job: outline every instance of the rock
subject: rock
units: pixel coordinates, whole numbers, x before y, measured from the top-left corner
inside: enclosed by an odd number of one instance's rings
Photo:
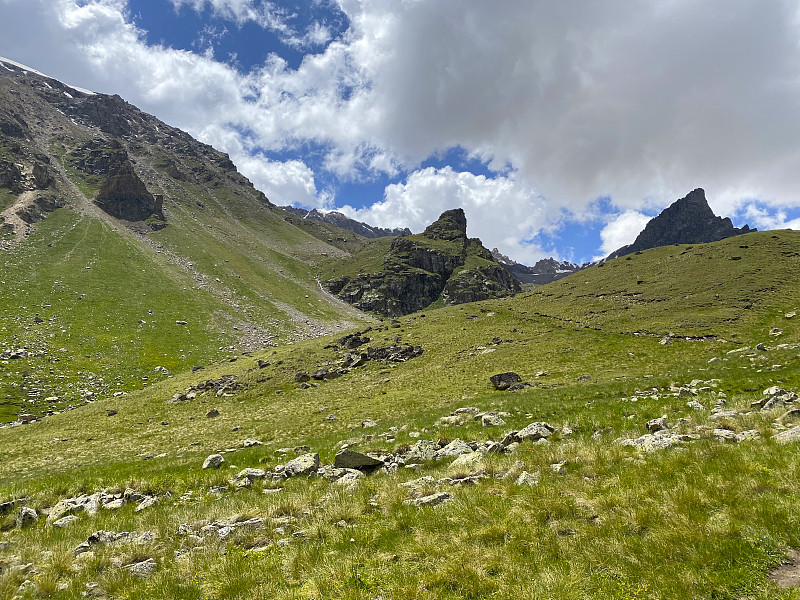
[[[653,433],[664,430],[668,429],[667,420],[667,415],[662,415],[661,417],[651,420],[646,423],[646,427],[649,432]]]
[[[555,428],[547,423],[543,422],[535,422],[530,424],[515,434],[516,441],[523,441],[530,440],[535,441],[548,438],[555,430]]]
[[[370,419],[366,419],[361,422],[361,427],[364,428],[373,428],[378,426],[378,423],[373,420]]]
[[[207,412],[206,417],[209,418],[215,418],[219,416],[220,414],[219,410],[215,408],[213,408]]]
[[[18,421],[23,424],[28,424],[33,422],[36,421],[36,416],[32,414],[20,414],[18,418]]]
[[[16,527],[21,529],[29,526],[35,523],[38,518],[38,514],[36,510],[28,507],[22,507],[19,512],[16,521]]]
[[[142,578],[147,578],[151,576],[155,570],[157,565],[156,561],[152,558],[148,558],[148,559],[128,565],[124,567],[127,570],[133,575]]]
[[[800,440],[800,426],[796,426],[796,427],[789,429],[778,434],[773,437],[777,442],[783,444],[792,442]]]
[[[490,377],[490,381],[494,386],[496,390],[506,390],[513,384],[521,382],[521,378],[516,372],[507,372],[494,375]]]
[[[694,410],[704,410],[704,406],[694,399],[686,404],[686,406]]]
[[[646,434],[638,438],[619,440],[619,444],[625,446],[630,446],[646,452],[662,449],[684,442],[699,439],[699,435],[695,434],[684,434],[670,433],[663,431],[650,434]]]
[[[557,463],[554,463],[550,465],[552,471],[556,474],[565,475],[567,471],[566,466],[568,465],[568,461],[564,460],[566,461],[561,461]]]
[[[58,528],[65,528],[73,523],[78,520],[78,517],[74,515],[68,515],[63,517],[52,522],[52,526]]]
[[[456,439],[434,453],[434,458],[439,459],[459,456],[463,454],[468,454],[473,452],[473,450],[470,446],[460,439]]]
[[[736,441],[736,433],[730,430],[717,428],[712,431],[712,436],[716,439],[720,441]]]
[[[294,379],[295,382],[298,383],[308,382],[311,378],[308,372],[299,372],[295,374]]]
[[[255,468],[245,468],[239,472],[236,476],[236,480],[242,480],[246,479],[252,482],[256,480],[266,478],[266,473],[263,469]]]
[[[770,336],[777,337],[783,334],[783,330],[780,328],[775,327],[775,328],[770,329],[769,334]]]
[[[437,420],[437,425],[442,426],[460,426],[471,420],[470,415],[450,415],[442,417]]]
[[[450,465],[449,470],[452,472],[461,472],[473,474],[481,474],[486,472],[486,464],[484,460],[484,453],[475,452],[459,455]]]
[[[482,426],[487,427],[504,426],[506,423],[501,417],[493,413],[484,413],[481,418]]]
[[[449,501],[453,499],[453,495],[443,492],[439,492],[424,497],[413,499],[405,500],[404,503],[416,506],[435,506]]]
[[[746,441],[753,441],[757,440],[761,438],[761,433],[757,430],[747,430],[742,432],[741,432],[736,435],[736,442],[738,443]]]
[[[457,409],[451,414],[458,415],[471,415],[476,416],[480,414],[481,410],[476,407],[461,407]]]
[[[243,445],[245,448],[252,447],[262,446],[263,444],[264,443],[256,439],[251,438],[247,438],[246,440],[245,438]]]
[[[140,512],[154,505],[158,502],[158,498],[151,496],[146,496],[136,508],[134,512]]]
[[[284,473],[286,478],[299,475],[308,475],[316,472],[320,464],[318,453],[306,453],[288,462],[285,466]]]
[[[342,449],[335,455],[334,464],[335,468],[350,469],[358,469],[372,470],[384,465],[384,461],[359,452],[348,449]]]
[[[404,456],[405,460],[410,463],[413,462],[427,462],[435,459],[438,448],[434,442],[427,440],[418,440]]]
[[[521,486],[528,486],[532,487],[538,485],[540,480],[540,476],[538,472],[533,474],[526,471],[522,471],[522,473],[517,477],[516,481],[516,485]]]
[[[205,460],[203,464],[202,469],[216,469],[220,467],[225,460],[223,456],[219,454],[213,454],[208,456]]]

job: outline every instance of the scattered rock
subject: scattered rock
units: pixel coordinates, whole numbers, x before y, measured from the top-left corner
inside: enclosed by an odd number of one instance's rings
[[[215,418],[219,416],[220,414],[219,410],[215,408],[213,408],[207,412],[206,417],[209,418]]]
[[[63,517],[52,522],[52,526],[58,528],[65,528],[69,526],[73,523],[78,520],[78,517],[74,515],[68,515]]]
[[[494,386],[496,390],[507,390],[513,384],[521,382],[521,378],[516,372],[507,372],[494,375],[490,377],[490,381]]]
[[[216,469],[220,467],[225,460],[223,456],[219,454],[212,454],[207,457],[202,465],[202,469]]]
[[[253,438],[248,438],[244,440],[243,445],[245,448],[252,447],[262,446],[263,442]]]
[[[473,449],[465,442],[460,439],[456,439],[434,453],[434,457],[436,459],[457,457],[463,454],[468,454],[473,452]]]
[[[523,441],[530,440],[535,441],[548,438],[555,431],[554,427],[545,422],[534,422],[514,434],[515,440],[521,442]]]
[[[483,427],[488,427],[503,426],[507,423],[499,416],[493,413],[486,413],[481,416],[481,422]]]
[[[404,503],[416,506],[435,506],[449,501],[453,499],[453,495],[443,492],[440,492],[419,498],[405,500]]]
[[[22,507],[19,512],[16,521],[16,527],[21,529],[29,526],[35,523],[38,518],[38,514],[36,510],[28,507]]]
[[[667,415],[662,415],[661,417],[651,420],[646,423],[646,428],[650,433],[654,433],[659,431],[668,430],[667,419]]]
[[[156,562],[153,558],[148,558],[146,560],[130,564],[123,567],[133,575],[142,578],[149,578],[153,573],[157,565]]]
[[[335,454],[334,467],[342,469],[350,469],[361,470],[359,469],[372,470],[384,466],[384,461],[375,457],[348,449],[344,449]]]
[[[516,485],[521,486],[528,486],[532,487],[538,485],[540,480],[540,475],[538,472],[533,474],[526,471],[522,471],[516,480]]]
[[[285,466],[284,471],[284,475],[286,478],[299,475],[308,475],[316,472],[320,465],[319,457],[319,453],[306,453],[290,461]]]
[[[800,426],[796,426],[796,427],[789,429],[778,434],[773,437],[777,442],[783,444],[792,442],[800,440]]]

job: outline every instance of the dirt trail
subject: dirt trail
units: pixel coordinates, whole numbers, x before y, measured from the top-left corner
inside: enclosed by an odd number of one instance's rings
[[[20,218],[18,214],[21,210],[33,204],[37,196],[35,191],[25,191],[19,195],[18,199],[13,204],[3,211],[0,215],[5,224],[9,225],[13,228],[15,244],[21,242],[30,233],[30,225]]]

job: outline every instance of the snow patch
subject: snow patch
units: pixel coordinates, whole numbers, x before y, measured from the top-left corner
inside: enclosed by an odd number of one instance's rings
[[[5,63],[2,66],[8,70],[14,72],[6,65],[11,65],[20,69],[26,74],[29,72],[50,79],[55,79],[27,66],[4,57],[0,56],[0,64]],[[80,93],[91,95],[95,95],[97,93],[61,82],[68,87]]]

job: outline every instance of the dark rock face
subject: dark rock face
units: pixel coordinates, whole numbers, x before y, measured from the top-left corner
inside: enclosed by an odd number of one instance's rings
[[[411,234],[411,231],[407,228],[402,229],[398,228],[392,229],[376,227],[349,218],[343,214],[335,211],[329,212],[322,212],[315,209],[309,211],[304,209],[287,206],[282,206],[283,209],[303,219],[307,219],[330,224],[350,231],[367,238],[387,237]]]
[[[715,215],[708,205],[703,188],[699,188],[694,190],[685,197],[675,202],[650,221],[632,244],[621,248],[610,255],[609,259],[652,248],[675,244],[687,244],[712,242],[753,231],[746,225],[741,228],[735,228],[729,218],[722,218]]]
[[[135,172],[130,162],[126,161],[106,182],[101,189],[96,199],[97,205],[111,215],[124,220],[133,221],[142,221],[154,216],[162,221],[164,220],[163,213],[156,213],[157,204],[155,199]]]
[[[0,160],[0,187],[15,189],[17,188],[22,179],[22,173],[17,165],[12,162]]]
[[[379,272],[359,275],[352,279],[347,277],[327,282],[327,287],[341,298],[359,308],[389,316],[400,316],[423,309],[440,298],[447,305],[505,296],[520,291],[519,283],[499,265],[478,239],[468,239],[466,233],[466,218],[462,209],[455,209],[444,213],[420,235],[400,236],[394,240],[384,260],[384,269]]]

